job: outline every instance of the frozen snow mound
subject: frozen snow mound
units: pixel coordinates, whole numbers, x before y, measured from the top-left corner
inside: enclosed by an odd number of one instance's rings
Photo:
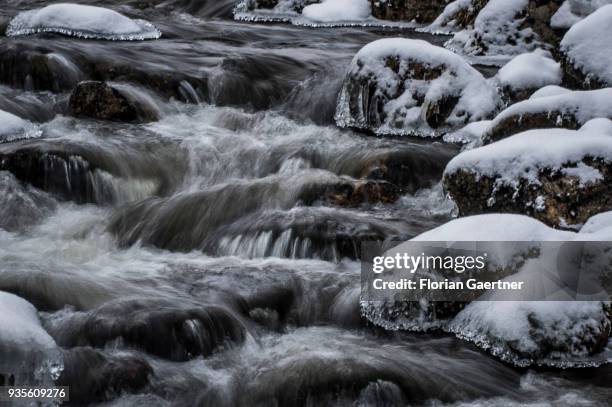
[[[612,119],[612,88],[589,91],[566,91],[562,89],[552,89],[553,96],[531,98],[510,106],[497,115],[483,136],[483,144],[489,144],[525,130],[557,127],[571,129],[577,129],[589,121],[596,118],[603,118]]]
[[[568,29],[572,26],[586,17],[598,9],[608,4],[612,3],[612,0],[565,0],[558,10],[552,17],[550,23],[551,27],[557,29]]]
[[[376,40],[362,48],[353,59],[338,100],[335,118],[338,126],[368,131],[380,135],[412,135],[428,137],[435,137],[450,129],[459,127],[468,123],[489,118],[501,104],[501,99],[495,87],[459,56],[443,48],[432,45],[424,41],[400,38]]]
[[[24,139],[41,137],[42,133],[38,126],[30,122],[8,112],[0,110],[0,143],[9,142]]]
[[[510,100],[516,101],[526,99],[534,92],[538,89],[550,85],[559,85],[562,80],[562,72],[561,65],[552,58],[549,52],[538,49],[533,52],[519,55],[515,57],[500,69],[495,78]]]
[[[612,5],[606,5],[571,27],[562,40],[560,46],[564,59],[564,66],[567,76],[574,79],[577,84],[589,88],[597,88],[612,85],[612,42],[608,39],[612,38]]]
[[[612,123],[608,120],[598,119],[586,124],[580,130],[554,129],[543,129],[527,131],[483,147],[461,153],[449,162],[445,170],[443,181],[446,189],[457,206],[461,215],[470,215],[480,213],[519,213],[531,216],[551,226],[563,228],[577,228],[593,215],[612,209]]]
[[[482,137],[484,133],[489,127],[492,121],[490,120],[484,120],[471,123],[460,129],[446,134],[443,136],[443,140],[448,143],[462,144],[462,150],[466,150],[482,146]]]
[[[31,380],[43,384],[51,384],[58,376],[62,368],[61,355],[53,339],[42,327],[36,310],[33,305],[23,299],[12,294],[0,291],[0,342],[0,372],[13,376],[16,382],[32,384]]]
[[[45,32],[55,33],[83,38],[110,40],[143,40],[156,39],[161,36],[161,32],[149,22],[138,19],[134,20],[112,10],[100,7],[81,5],[70,3],[58,3],[43,8],[26,11],[19,14],[9,23],[6,32],[6,36],[28,35]]]

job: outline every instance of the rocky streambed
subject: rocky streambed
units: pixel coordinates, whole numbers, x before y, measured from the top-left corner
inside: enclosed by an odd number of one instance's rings
[[[418,303],[391,304],[383,309],[360,304],[361,244],[394,240],[610,240],[608,185],[612,127],[606,70],[592,64],[587,51],[590,14],[603,12],[560,2],[435,1],[407,12],[412,2],[280,1],[106,1],[54,6],[26,0],[3,5],[0,15],[0,384],[70,385],[71,405],[138,406],[524,406],[607,405],[612,395],[609,340],[609,303],[466,303],[437,307]]]

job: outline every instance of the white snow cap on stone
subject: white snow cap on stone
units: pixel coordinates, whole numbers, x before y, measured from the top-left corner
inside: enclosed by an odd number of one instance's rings
[[[0,110],[0,143],[12,141],[20,139],[39,137],[42,133],[37,126],[30,122],[8,112]]]
[[[565,35],[561,42],[561,49],[574,67],[582,71],[586,75],[587,80],[591,77],[612,85],[612,41],[609,40],[612,38],[612,5],[607,5],[600,8],[583,20],[573,25]]]
[[[511,184],[520,178],[537,183],[538,171],[547,168],[559,168],[569,162],[581,162],[584,157],[600,158],[606,161],[612,161],[612,135],[599,118],[596,122],[586,124],[578,131],[557,128],[532,130],[526,131],[476,149],[464,152],[453,158],[448,164],[445,170],[445,174],[450,174],[460,170],[472,172],[482,175],[498,177],[498,182]],[[582,181],[587,182],[593,178],[592,168],[581,168],[577,167],[575,175],[588,177]]]
[[[367,0],[324,0],[320,3],[307,5],[302,12],[302,16],[307,18],[313,21],[326,23],[344,21],[358,21],[368,19],[371,15],[371,3]]]
[[[596,10],[608,4],[612,3],[612,0],[565,0],[558,10],[552,17],[550,22],[551,28],[567,29],[569,28]]]
[[[44,32],[50,32],[85,38],[116,40],[136,40],[155,39],[161,37],[161,32],[150,23],[143,20],[133,20],[117,12],[106,8],[68,3],[58,3],[41,8],[20,13],[9,23],[6,33],[9,36],[26,35]]]
[[[585,123],[590,120],[596,118],[609,117],[612,113],[612,88],[608,88],[590,91],[582,91],[560,92],[557,95],[551,96],[531,98],[512,105],[507,108],[497,115],[491,124],[491,128],[493,128],[503,121],[512,116],[519,116],[530,113],[550,113],[557,112],[570,114],[580,123]]]
[[[532,94],[529,99],[534,99],[542,97],[556,96],[572,92],[572,90],[560,86],[554,85],[549,85],[543,87]]]
[[[449,34],[461,28],[458,23],[454,18],[460,11],[469,9],[472,6],[473,0],[456,0],[449,3],[438,17],[427,27],[423,31],[442,34]]]
[[[553,60],[549,52],[539,49],[532,52],[519,55],[514,58],[501,68],[496,77],[502,87],[509,87],[515,90],[520,90],[538,88],[548,85],[557,85],[561,83],[562,79],[562,71],[559,63]]]

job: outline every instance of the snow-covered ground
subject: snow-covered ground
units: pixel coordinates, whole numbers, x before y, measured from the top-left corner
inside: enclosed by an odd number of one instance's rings
[[[67,3],[58,3],[38,9],[22,12],[9,22],[6,32],[8,36],[28,35],[43,32],[49,32],[84,38],[112,40],[137,40],[156,39],[161,36],[161,32],[150,23],[143,20],[133,20],[121,14],[106,8]]]

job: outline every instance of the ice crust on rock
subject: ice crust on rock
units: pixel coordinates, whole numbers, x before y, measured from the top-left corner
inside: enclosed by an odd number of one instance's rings
[[[446,134],[443,137],[443,141],[450,143],[457,143],[463,145],[462,150],[473,149],[482,145],[482,137],[484,133],[488,128],[492,121],[490,120],[484,120],[471,123],[460,129]]]
[[[44,32],[48,32],[83,38],[111,40],[141,40],[156,39],[161,36],[161,32],[152,24],[146,21],[137,19],[133,20],[117,12],[106,8],[68,3],[58,3],[41,8],[22,12],[10,21],[6,31],[7,36],[29,35]]]
[[[42,133],[38,126],[32,123],[6,111],[0,110],[0,143],[9,142],[22,139],[26,139],[40,137]]]
[[[583,20],[573,25],[563,38],[560,45],[561,50],[568,63],[572,65],[574,69],[581,72],[587,85],[593,80],[607,84],[612,85],[612,43],[610,39],[612,35],[612,4],[600,8]]]
[[[549,52],[538,49],[530,53],[525,53],[515,57],[500,69],[496,76],[497,80],[502,87],[507,87],[513,90],[520,90],[540,88],[549,85],[559,85],[562,80],[562,71],[559,63],[553,60]]]
[[[47,332],[42,328],[37,311],[34,306],[25,300],[12,294],[0,291],[0,342],[0,372],[14,376],[17,383],[29,380],[33,380],[38,383],[50,383],[59,376],[62,367],[61,356],[55,342]]]
[[[433,129],[458,127],[471,122],[485,119],[492,115],[501,102],[500,97],[495,87],[461,57],[446,49],[432,45],[425,41],[400,38],[390,38],[375,41],[363,47],[354,57],[338,100],[336,112],[336,123],[341,127],[349,127],[368,130],[380,135],[402,135],[437,136]]]

